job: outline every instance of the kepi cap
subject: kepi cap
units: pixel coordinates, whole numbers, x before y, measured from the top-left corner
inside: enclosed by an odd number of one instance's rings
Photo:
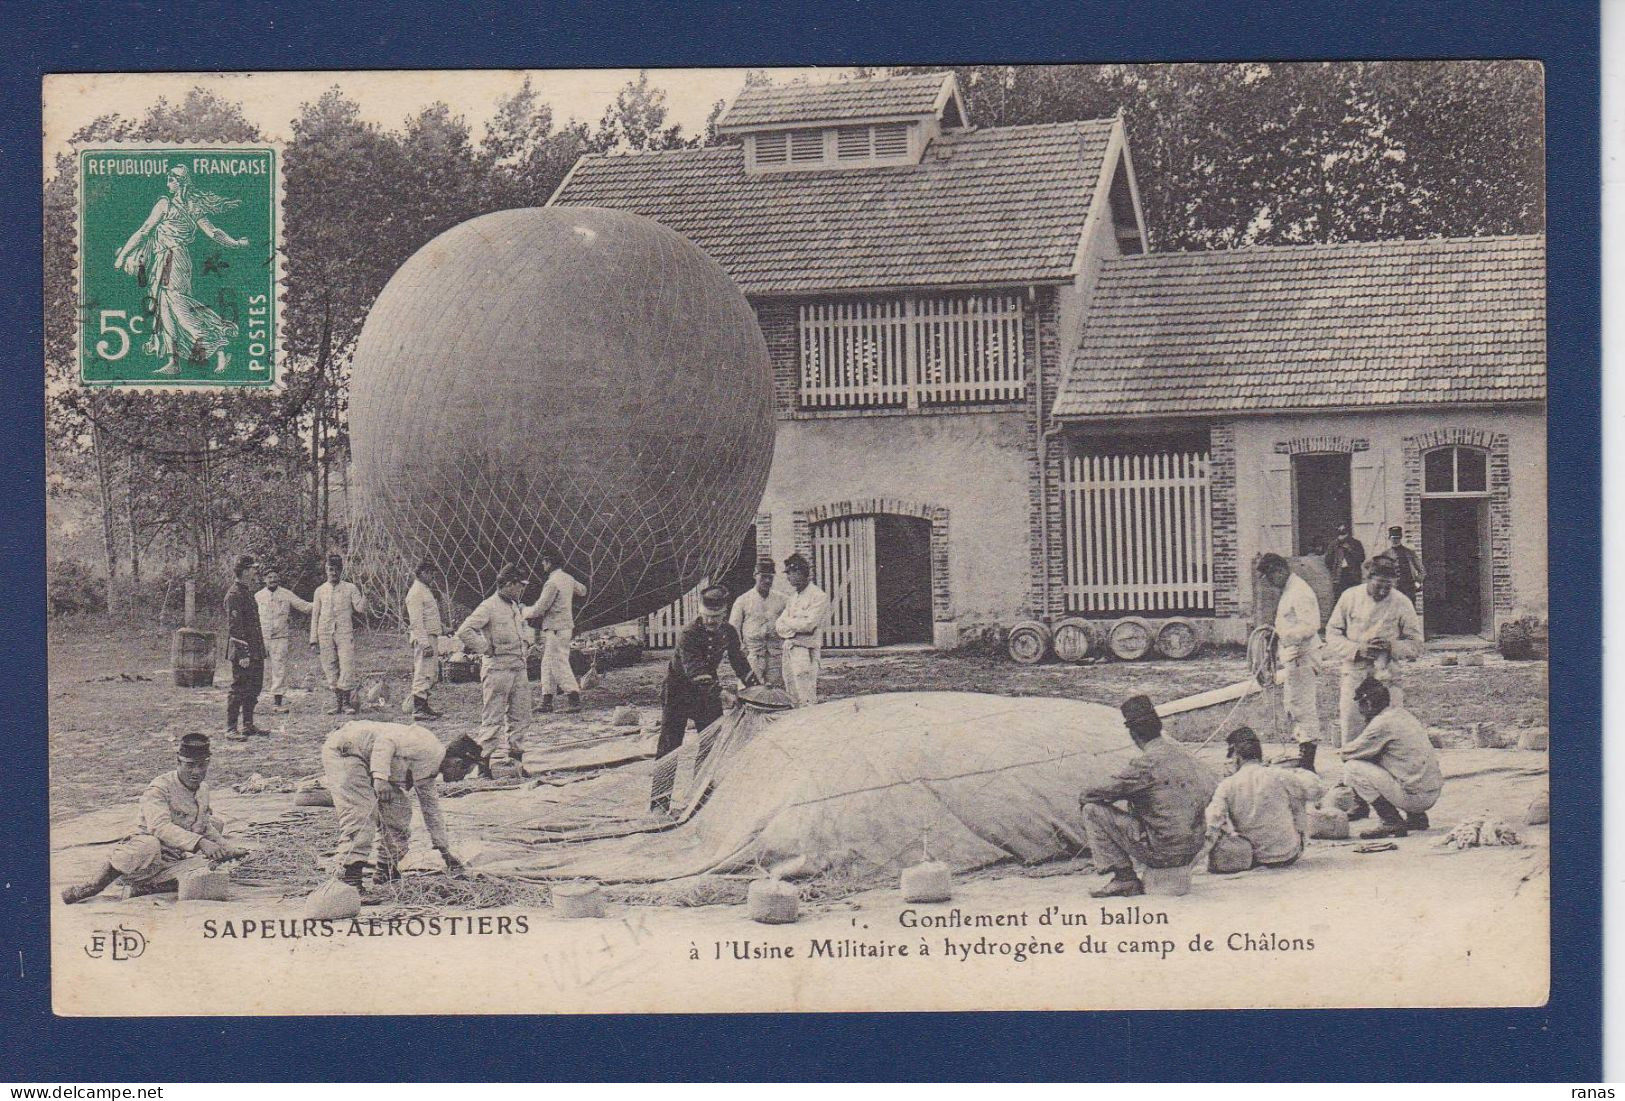
[[[770,558],[764,557],[757,560],[755,568],[755,575],[759,576],[764,575],[776,575],[776,563]]]
[[[701,606],[704,610],[712,612],[725,612],[728,607],[729,594],[727,589],[719,585],[713,585],[705,588],[700,595]]]
[[[1390,536],[1399,535],[1403,536],[1403,528],[1399,525],[1392,525],[1387,529]]]
[[[209,760],[211,755],[210,740],[206,735],[199,733],[186,733],[180,740],[177,752],[180,757],[190,760],[203,761]]]

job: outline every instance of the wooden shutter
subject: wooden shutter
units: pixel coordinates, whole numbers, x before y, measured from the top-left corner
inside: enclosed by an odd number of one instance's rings
[[[1387,502],[1385,467],[1380,453],[1368,452],[1357,452],[1352,463],[1351,486],[1351,502],[1355,537],[1364,545],[1368,558],[1386,548]]]
[[[1290,558],[1298,553],[1295,539],[1292,467],[1290,456],[1271,454],[1259,483],[1261,502],[1259,529],[1259,551],[1276,553]]]
[[[813,530],[813,580],[830,596],[830,615],[824,638],[825,645],[833,648],[874,646],[878,645],[874,516],[838,517],[816,525]]]

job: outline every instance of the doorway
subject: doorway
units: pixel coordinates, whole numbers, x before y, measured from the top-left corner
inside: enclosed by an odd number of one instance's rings
[[[1421,507],[1424,584],[1425,634],[1430,638],[1443,635],[1478,635],[1487,633],[1485,612],[1491,607],[1488,591],[1490,574],[1487,568],[1488,526],[1487,500],[1481,497],[1423,498]]]
[[[1299,454],[1292,457],[1295,554],[1301,555],[1322,554],[1333,540],[1339,524],[1352,523],[1351,456],[1345,453],[1327,454]]]
[[[830,614],[824,644],[831,649],[932,642],[931,525],[926,519],[883,513],[835,518],[812,525],[813,578],[830,596]]]
[[[875,517],[876,599],[877,644],[882,645],[932,642],[932,600],[930,555],[931,525],[927,519],[881,513]]]

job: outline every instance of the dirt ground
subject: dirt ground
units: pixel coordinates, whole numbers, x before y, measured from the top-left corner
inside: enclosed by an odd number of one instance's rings
[[[177,689],[170,674],[169,630],[131,630],[98,617],[54,622],[49,635],[49,722],[52,820],[132,802],[152,776],[172,766],[173,748],[183,732],[222,732],[228,671],[221,665],[213,688]],[[1153,660],[1078,666],[1056,663],[1025,667],[996,655],[919,651],[827,656],[820,688],[825,698],[903,690],[964,690],[1015,696],[1042,695],[1112,703],[1140,691],[1163,701],[1230,684],[1247,675],[1241,652],[1220,650],[1185,661]],[[1490,653],[1479,667],[1440,665],[1440,654],[1430,654],[1408,672],[1406,703],[1448,745],[1471,745],[1473,723],[1488,723],[1504,733],[1547,724],[1547,666],[1543,663],[1508,663]],[[338,724],[314,654],[297,636],[291,651],[289,710],[278,714],[263,695],[258,720],[273,736],[235,744],[216,738],[210,782],[218,792],[258,774],[294,778],[317,773],[322,739]],[[638,708],[645,727],[657,720],[665,655],[650,653],[640,665],[605,674],[578,714],[537,715],[533,736],[545,742],[570,740],[607,727],[611,711],[626,704]],[[365,632],[358,636],[358,663],[364,677],[383,677],[390,706],[362,712],[373,719],[401,718],[398,705],[409,683],[409,657],[402,636],[393,632]],[[1200,741],[1239,722],[1251,725],[1268,740],[1286,741],[1281,717],[1268,696],[1177,717],[1170,730],[1183,741]],[[446,714],[434,727],[447,740],[478,726],[479,685],[441,684],[434,692],[435,706]],[[1336,717],[1336,677],[1321,677],[1322,721]]]

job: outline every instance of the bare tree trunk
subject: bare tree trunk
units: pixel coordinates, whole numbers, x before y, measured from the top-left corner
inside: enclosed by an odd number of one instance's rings
[[[127,460],[124,501],[124,520],[127,532],[129,568],[133,591],[139,590],[142,578],[140,552],[135,511],[136,453],[132,448]]]
[[[111,494],[110,476],[106,459],[106,443],[99,425],[92,425],[92,442],[98,481],[102,519],[104,559],[107,578],[107,594],[108,610],[113,612],[116,581],[117,555],[114,530],[114,516]]]

